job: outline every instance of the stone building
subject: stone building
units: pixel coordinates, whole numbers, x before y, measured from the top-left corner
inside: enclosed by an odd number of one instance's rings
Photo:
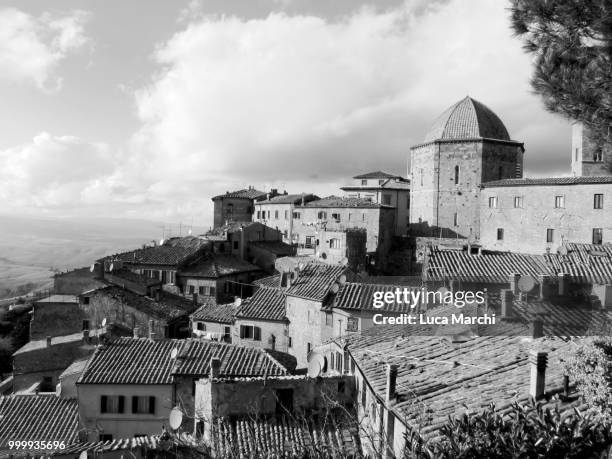
[[[399,236],[407,234],[409,223],[410,195],[410,182],[408,179],[381,171],[377,171],[354,176],[352,179],[352,184],[341,187],[346,197],[352,198],[364,198],[376,203],[387,205],[391,206],[395,208],[395,221],[396,223],[395,234]]]
[[[468,96],[446,110],[434,123],[421,144],[411,147],[409,176],[411,183],[410,219],[413,236],[453,236],[475,239],[479,238],[480,185],[484,182],[503,179],[522,177],[522,168],[524,148],[522,143],[511,140],[506,128],[497,115],[484,105]]]
[[[572,125],[572,152],[571,171],[574,176],[599,176],[612,174],[612,170],[610,170],[610,162],[612,155],[609,144],[607,147],[595,141],[588,128],[583,123],[577,122]]]
[[[265,192],[257,190],[250,186],[249,188],[235,191],[232,192],[228,191],[224,194],[218,195],[212,198],[214,205],[214,218],[213,223],[215,228],[225,225],[231,222],[251,222],[254,210],[254,203],[258,201],[265,200],[269,194]],[[277,190],[272,190],[272,195],[276,194]]]
[[[206,339],[225,342],[231,344],[232,342],[232,332],[235,316],[239,308],[235,303],[223,304],[217,304],[213,302],[203,305],[199,308],[190,316],[191,330],[192,336],[197,337],[202,337]]]
[[[308,242],[303,244],[297,251],[298,256],[307,256],[322,262],[329,264],[342,264],[349,267],[354,272],[363,272],[367,266],[370,259],[367,249],[367,230],[362,228],[348,228],[343,230],[334,230],[316,229],[312,232],[313,236]]]
[[[49,297],[37,300],[33,304],[32,314],[30,322],[30,340],[39,340],[44,339],[48,336],[62,336],[82,332],[82,321],[87,318],[79,306],[78,298],[73,295],[51,295]]]
[[[282,233],[283,242],[290,244],[293,242],[293,209],[297,206],[319,199],[316,195],[304,193],[299,194],[283,194],[255,203],[255,212],[253,216],[253,220],[276,229]]]
[[[567,242],[578,242],[598,245],[612,241],[612,175],[605,176],[590,176],[513,179],[489,182],[482,184],[480,220],[480,241],[483,247],[494,250],[507,250],[537,254],[555,251]]]

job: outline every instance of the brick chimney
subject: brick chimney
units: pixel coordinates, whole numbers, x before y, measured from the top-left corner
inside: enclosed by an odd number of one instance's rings
[[[210,369],[209,379],[218,378],[220,374],[221,363],[221,360],[217,357],[213,357],[212,359],[211,357],[210,368]]]
[[[388,403],[394,399],[396,394],[396,382],[398,369],[397,365],[393,364],[387,364],[386,373],[387,378],[386,383],[386,402]]]
[[[530,377],[529,394],[533,399],[537,400],[543,396],[545,391],[545,377],[548,357],[546,352],[542,352],[535,350],[531,350],[528,359],[530,366]]]
[[[510,319],[514,317],[514,312],[513,308],[514,296],[513,291],[505,289],[500,291],[501,299],[501,314],[502,318]]]
[[[49,347],[50,347],[52,342],[52,338],[51,336],[47,336],[46,339],[46,346]]]
[[[155,333],[153,329],[154,325],[154,322],[151,318],[148,322],[148,338],[151,340],[153,340],[155,336]]]
[[[135,338],[139,338],[139,327],[134,327],[133,330],[133,337]]]

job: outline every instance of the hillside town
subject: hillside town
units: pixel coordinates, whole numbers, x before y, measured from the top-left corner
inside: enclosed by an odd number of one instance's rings
[[[466,96],[441,113],[416,146],[406,146],[406,171],[353,171],[349,163],[336,195],[322,196],[315,190],[259,190],[247,183],[240,190],[221,190],[213,198],[213,227],[205,233],[170,237],[95,260],[88,266],[57,274],[50,294],[11,308],[29,310],[29,342],[12,354],[12,372],[0,382],[0,457],[45,456],[61,458],[102,457],[145,457],[148,449],[172,450],[184,458],[189,450],[197,457],[409,457],[416,447],[440,436],[447,420],[494,406],[501,411],[533,401],[564,414],[587,408],[583,394],[566,369],[567,357],[584,338],[606,329],[612,317],[612,179],[601,148],[582,124],[574,124],[567,175],[559,177],[524,177],[524,158],[536,153],[510,134],[499,116],[481,102]],[[494,322],[440,326],[440,319],[460,313],[495,317]],[[459,303],[469,293],[479,293],[483,301]],[[401,293],[420,292],[416,302],[402,301]],[[421,318],[419,323],[401,322],[412,313]]]

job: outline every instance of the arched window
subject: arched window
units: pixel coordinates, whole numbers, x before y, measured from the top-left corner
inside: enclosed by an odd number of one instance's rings
[[[456,165],[454,171],[454,181],[455,185],[459,184],[460,176],[460,169],[459,165]]]

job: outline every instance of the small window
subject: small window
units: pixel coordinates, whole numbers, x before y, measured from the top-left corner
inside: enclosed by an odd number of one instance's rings
[[[604,198],[603,194],[594,194],[594,209],[603,209],[603,198]]]
[[[291,348],[292,348],[292,337],[289,336],[288,339],[288,347]]]
[[[308,342],[307,345],[307,354],[311,354],[310,353],[312,349],[312,347],[311,343]]]
[[[82,330],[90,330],[90,321],[88,320],[83,320],[82,323]]]
[[[596,162],[602,162],[603,160],[603,152],[602,148],[596,148],[593,153],[593,161]]]
[[[488,202],[489,204],[489,208],[497,208],[498,202],[497,197],[495,196],[490,196]]]
[[[359,327],[359,319],[357,318],[348,318],[347,321],[347,331],[352,332],[357,332]]]
[[[132,414],[155,414],[155,396],[132,396]]]
[[[288,220],[288,216],[289,212],[290,211],[286,210],[284,212],[284,219],[287,220]]]
[[[224,329],[224,334],[223,338],[226,343],[231,343],[231,327],[227,326],[225,326]]]
[[[258,220],[261,219],[261,211],[258,210],[256,213],[256,217]]]
[[[361,185],[364,186],[368,185],[367,184],[367,180],[366,179],[362,179],[361,181]]]
[[[382,197],[382,204],[387,205],[391,205],[392,196],[389,194],[383,194]]]
[[[547,229],[546,232],[546,241],[547,243],[551,243],[554,242],[554,229]]]
[[[233,241],[233,248],[234,250],[238,250],[239,246],[239,242],[237,241]]]
[[[121,396],[114,395],[112,396],[102,395],[100,399],[100,413],[124,413],[125,407],[125,397],[120,395]]]
[[[216,287],[211,287],[213,286],[209,287],[209,295],[211,296],[215,296],[216,292]]]
[[[565,196],[555,196],[555,208],[565,208]]]
[[[458,221],[458,214],[456,211],[454,214],[453,223],[455,227],[459,226]]]
[[[458,185],[460,180],[460,166],[458,165],[456,165],[454,169],[454,181],[455,185]]]
[[[523,206],[523,197],[521,196],[515,196],[514,199],[514,208],[522,208]]]
[[[593,244],[597,245],[601,245],[603,242],[603,229],[601,228],[593,228]]]
[[[275,219],[279,219],[279,211],[277,210],[275,210],[275,214],[273,215],[275,215]]]
[[[90,297],[86,296],[84,297],[83,298],[83,304],[88,305],[90,304]]]
[[[335,249],[341,248],[340,247],[340,240],[336,238],[332,238],[331,240],[330,238],[329,244],[330,248]]]
[[[578,161],[579,157],[579,148],[575,148],[575,160]]]
[[[207,330],[206,329],[205,323],[201,322],[197,322],[197,330],[203,331]]]
[[[341,220],[341,218],[340,213],[332,213],[332,220],[334,220],[336,222],[340,222]]]
[[[194,285],[190,285],[189,288],[189,294],[193,295],[195,292],[195,287]]]
[[[205,290],[204,286],[199,286],[198,291],[200,295],[204,295],[205,291]]]
[[[383,185],[385,181],[384,179],[379,179],[378,182],[379,185]]]
[[[325,211],[319,211],[317,215],[317,217],[319,220],[323,220],[327,218],[327,215]]]
[[[260,327],[249,325],[240,325],[240,339],[251,339],[255,341],[261,341],[261,331]]]
[[[300,212],[293,212],[293,218],[296,219],[300,219],[301,217]]]
[[[504,229],[502,228],[497,228],[497,240],[500,241],[504,239]]]

